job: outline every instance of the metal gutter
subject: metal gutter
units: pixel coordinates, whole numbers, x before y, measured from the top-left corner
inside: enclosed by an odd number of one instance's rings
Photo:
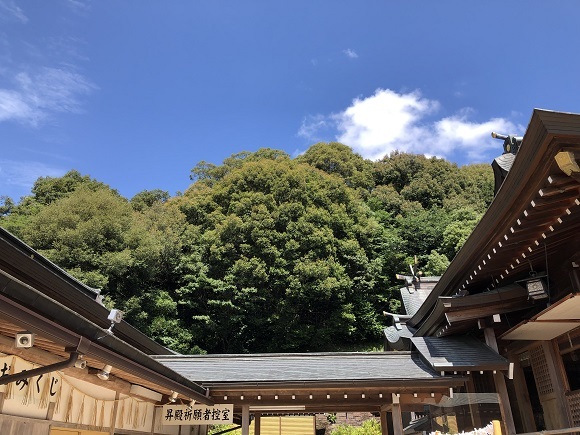
[[[107,317],[110,311],[96,300],[100,290],[89,287],[43,256],[8,231],[0,227],[0,266],[5,269],[15,278],[39,290],[47,296],[80,314],[92,322],[107,329],[110,324]],[[150,355],[171,355],[176,353],[151,339],[123,320],[122,322],[114,327],[116,335],[142,351]]]
[[[0,377],[0,385],[5,385],[11,382],[17,381],[24,378],[27,379],[37,376],[71,367],[74,365],[82,354],[75,351],[70,354],[69,359],[61,362],[45,366],[30,370],[25,370],[19,373],[17,373]]]
[[[0,315],[23,328],[65,346],[77,346],[82,339],[88,341],[83,353],[88,356],[161,386],[172,390],[205,404],[213,404],[212,400],[208,398],[206,389],[196,383],[185,378],[117,337],[109,334],[102,328],[8,274],[0,269]],[[58,323],[50,319],[58,319]],[[24,302],[26,306],[16,301]],[[35,311],[27,307],[32,307]]]

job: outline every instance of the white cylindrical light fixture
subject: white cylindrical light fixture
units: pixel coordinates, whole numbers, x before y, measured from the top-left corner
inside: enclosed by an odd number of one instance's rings
[[[105,381],[109,380],[110,372],[111,374],[112,366],[108,364],[103,367],[103,368],[97,375],[98,378],[104,381]]]

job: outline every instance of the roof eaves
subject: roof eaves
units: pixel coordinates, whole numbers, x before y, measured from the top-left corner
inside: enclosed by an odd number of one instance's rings
[[[429,317],[434,309],[439,296],[449,295],[458,290],[469,271],[481,256],[481,252],[485,252],[497,234],[503,231],[508,216],[513,216],[520,211],[526,198],[521,198],[519,193],[526,188],[535,174],[542,173],[548,169],[557,150],[548,148],[555,135],[570,136],[580,136],[580,115],[535,109],[533,113],[520,148],[513,165],[504,182],[487,211],[422,305],[407,323],[411,326],[417,327]]]

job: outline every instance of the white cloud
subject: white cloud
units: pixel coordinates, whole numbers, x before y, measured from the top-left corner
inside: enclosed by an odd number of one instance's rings
[[[15,83],[14,89],[0,89],[0,122],[11,120],[37,126],[53,113],[64,112],[77,113],[81,111],[80,96],[91,92],[96,87],[83,76],[71,70],[45,67],[33,74],[26,72],[17,73],[13,79]]]
[[[57,168],[38,162],[32,161],[28,162],[22,161],[4,160],[0,160],[0,196],[5,195],[12,196],[12,199],[17,200],[16,195],[23,196],[30,193],[32,187],[37,178],[44,176],[59,177],[65,174],[65,170]]]
[[[481,122],[472,121],[468,117],[473,114],[471,109],[464,109],[453,115],[437,119],[436,115],[441,105],[438,101],[424,98],[419,91],[408,93],[400,93],[387,89],[378,89],[373,96],[362,98],[356,98],[349,107],[338,113],[327,115],[319,115],[305,119],[298,134],[309,139],[329,140],[329,135],[325,134],[325,139],[318,137],[321,129],[329,131],[331,125],[335,135],[333,139],[348,145],[365,158],[376,160],[396,150],[448,158],[455,161],[466,159],[471,162],[483,160],[489,150],[502,150],[496,141],[489,135],[493,130],[510,134],[514,133],[523,134],[524,126],[517,125],[505,118],[494,118]]]
[[[0,10],[4,10],[9,15],[5,15],[0,12],[0,16],[7,16],[21,22],[23,24],[28,22],[28,19],[21,8],[17,6],[13,0],[0,0]]]
[[[81,14],[83,14],[90,10],[91,5],[91,1],[89,0],[66,0],[66,4],[75,12]]]
[[[353,59],[358,58],[358,54],[352,49],[348,48],[350,49],[347,49],[343,50],[343,53],[349,58]]]

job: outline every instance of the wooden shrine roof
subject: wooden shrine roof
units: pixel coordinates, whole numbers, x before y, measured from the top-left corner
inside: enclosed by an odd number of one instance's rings
[[[435,335],[446,325],[444,313],[434,311],[439,297],[479,293],[505,286],[528,276],[531,269],[545,271],[549,263],[551,272],[562,266],[563,262],[571,261],[570,250],[580,242],[580,178],[577,172],[569,176],[561,169],[562,163],[568,161],[568,167],[577,167],[580,160],[580,115],[535,109],[519,150],[510,171],[488,210],[423,304],[407,323],[418,330],[416,335]],[[559,275],[552,273],[550,280]]]

